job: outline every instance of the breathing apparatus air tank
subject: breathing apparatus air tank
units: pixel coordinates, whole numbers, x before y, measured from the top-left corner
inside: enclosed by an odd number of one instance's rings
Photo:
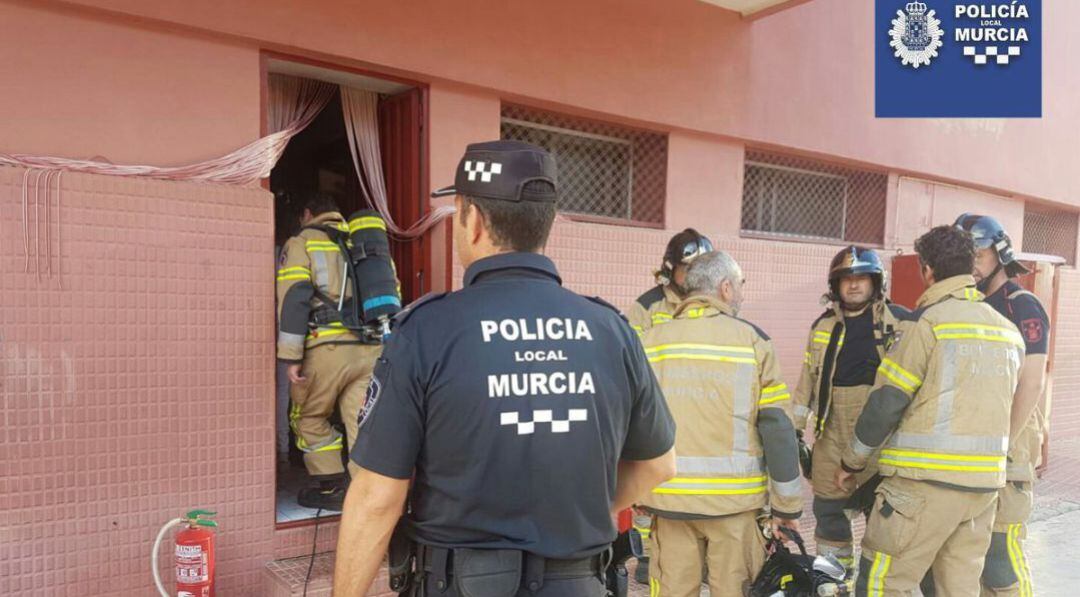
[[[348,223],[350,243],[349,252],[351,265],[350,269],[357,295],[358,316],[365,327],[378,327],[384,336],[389,333],[389,320],[402,309],[397,277],[391,254],[385,221],[375,210],[361,210],[351,216]]]

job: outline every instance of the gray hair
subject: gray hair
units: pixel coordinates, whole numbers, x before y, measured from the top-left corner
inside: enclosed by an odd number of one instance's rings
[[[739,265],[730,255],[723,251],[713,251],[697,257],[689,266],[685,278],[684,286],[689,294],[716,294],[724,280],[729,280],[734,284],[738,284],[742,277],[742,271]]]

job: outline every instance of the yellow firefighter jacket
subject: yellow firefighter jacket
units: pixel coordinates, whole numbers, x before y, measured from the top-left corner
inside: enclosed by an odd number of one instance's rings
[[[733,316],[731,308],[714,297],[692,296],[677,306],[671,322],[647,330],[643,337],[644,347],[679,428],[676,436],[677,476],[653,490],[644,504],[655,511],[710,516],[734,514],[762,508],[770,501],[774,515],[794,518],[801,515],[802,503],[796,436],[787,411],[791,403],[787,386],[781,381],[779,367],[770,338],[754,325]]]
[[[807,340],[801,374],[793,396],[793,408],[795,429],[805,429],[810,414],[817,416],[816,430],[820,435],[828,418],[833,379],[840,351],[843,347],[845,334],[845,318],[839,303],[827,310],[813,323]],[[876,301],[869,307],[873,315],[875,337],[879,360],[883,358],[894,339],[900,321],[910,318],[910,312],[903,307],[883,301]]]
[[[899,338],[880,365],[873,390],[856,425],[855,436],[843,455],[843,467],[851,472],[861,469],[874,451],[881,447],[879,465],[881,474],[977,489],[999,488],[1005,484],[1011,406],[1025,347],[1017,328],[983,301],[971,275],[960,275],[937,282],[925,291],[918,301],[914,321],[901,323]]]
[[[302,361],[305,349],[328,343],[354,343],[360,341],[359,337],[338,322],[322,322],[322,315],[335,311],[342,291],[346,256],[324,231],[306,226],[299,234],[289,239],[283,247],[277,272],[278,329],[277,356],[280,360]],[[340,213],[330,212],[315,217],[307,226],[325,226],[348,233],[348,225]],[[350,284],[344,284],[346,299],[351,297],[352,289]]]
[[[627,315],[628,320],[635,331],[640,335],[646,330],[656,325],[670,322],[677,306],[682,302],[682,298],[668,285],[658,285],[639,296],[631,306]]]

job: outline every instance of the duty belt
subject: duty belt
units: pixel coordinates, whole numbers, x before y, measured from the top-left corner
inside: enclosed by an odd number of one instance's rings
[[[594,576],[602,580],[611,559],[611,548],[592,556],[574,559],[552,559],[517,550],[488,550],[456,549],[417,545],[418,566],[429,577],[425,580],[441,591],[452,585],[452,575],[516,575],[517,579],[505,576],[504,590],[513,589],[512,596],[520,586],[534,592],[539,590],[546,580],[582,578]],[[483,569],[487,562],[476,560],[488,560],[492,562],[490,573]],[[516,573],[506,562],[519,562]]]
[[[606,550],[597,555],[575,559],[559,559],[547,558],[526,552],[522,552],[527,569],[530,561],[543,562],[543,576],[548,579],[563,578],[577,578],[597,574],[606,568],[610,553]],[[447,572],[452,574],[454,565],[453,559],[453,549],[421,545],[418,550],[423,554],[424,572],[436,572],[437,562],[441,561],[445,562]]]

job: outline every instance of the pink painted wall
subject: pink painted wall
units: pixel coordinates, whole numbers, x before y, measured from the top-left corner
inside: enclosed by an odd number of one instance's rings
[[[0,3],[0,112],[0,151],[84,158],[99,156],[114,163],[164,165],[183,164],[222,155],[259,137],[259,57],[255,47],[199,36],[152,31],[105,19],[35,5]]]
[[[873,118],[872,3],[843,0],[814,0],[751,22],[699,0],[590,0],[551,0],[539,11],[533,4],[475,0],[462,4],[430,0],[390,5],[373,0],[345,3],[323,0],[299,4],[285,0],[146,2],[142,0],[76,0],[81,5],[218,34],[248,45],[309,52],[351,64],[373,64],[428,80],[449,80],[493,90],[498,94],[678,128],[797,148],[1066,203],[1080,204],[1080,181],[1059,174],[1077,170],[1076,131],[1080,129],[1080,104],[1073,101],[1080,86],[1080,72],[1074,67],[1075,43],[1069,27],[1080,18],[1080,3],[1057,2],[1045,24],[1045,117],[1040,120],[877,120]]]
[[[736,236],[740,229],[745,150],[742,144],[713,137],[676,131],[669,135],[665,227],[671,230],[680,230],[688,227],[717,231],[726,235]]]
[[[501,103],[496,96],[470,88],[443,82],[434,82],[429,89],[430,113],[429,121],[430,171],[431,189],[437,189],[453,184],[453,176],[465,147],[470,143],[498,138],[500,133],[499,123]],[[432,236],[433,257],[432,262],[432,289],[436,291],[447,291],[448,259],[454,257],[446,253],[449,231],[448,222],[433,229]],[[452,197],[433,200],[434,205],[452,205]]]
[[[733,134],[761,141],[849,158],[1067,203],[1080,204],[1080,180],[1061,173],[1074,171],[1080,163],[1075,147],[1080,137],[1080,103],[1074,101],[1080,89],[1080,72],[1068,57],[1078,55],[1073,25],[1080,17],[1080,2],[1048,2],[1044,24],[1044,115],[1042,119],[875,119],[873,115],[874,96],[873,37],[869,24],[873,19],[874,3],[843,0],[815,0],[751,23],[752,41],[747,55],[751,74],[747,99]]]
[[[274,508],[273,403],[273,254],[270,194],[260,189],[142,181],[72,174],[64,175],[59,210],[54,195],[48,221],[30,198],[31,269],[39,261],[41,276],[24,272],[23,170],[0,166],[0,395],[4,418],[0,444],[0,594],[25,596],[148,595],[151,591],[148,556],[157,527],[192,508],[209,507],[219,511],[219,595],[256,595],[262,566],[272,556]],[[54,276],[48,277],[46,255],[51,257]]]

